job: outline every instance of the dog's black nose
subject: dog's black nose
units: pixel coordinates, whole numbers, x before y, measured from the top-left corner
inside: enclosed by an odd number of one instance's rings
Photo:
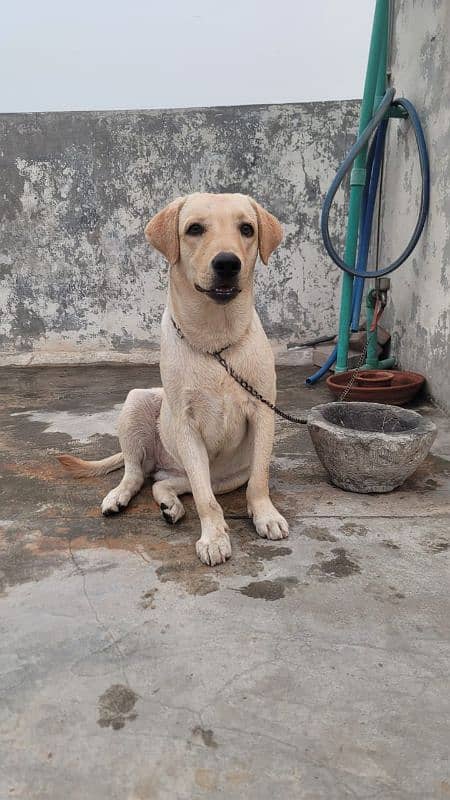
[[[211,265],[218,277],[223,278],[232,277],[237,275],[241,269],[241,261],[234,253],[228,252],[221,252],[212,259]]]

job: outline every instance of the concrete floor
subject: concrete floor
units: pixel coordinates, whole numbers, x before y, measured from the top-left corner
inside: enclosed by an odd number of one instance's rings
[[[84,368],[8,369],[2,375],[6,398],[0,414],[3,459],[1,489],[1,679],[0,798],[38,800],[196,800],[200,798],[310,800],[358,799],[415,800],[450,797],[450,592],[450,421],[427,405],[419,409],[436,420],[440,430],[431,456],[413,479],[391,495],[366,496],[344,493],[329,485],[304,428],[279,421],[272,475],[273,498],[292,525],[290,539],[277,544],[259,540],[246,516],[243,490],[222,498],[234,546],[232,561],[213,569],[201,565],[193,550],[199,527],[191,499],[187,500],[187,517],[179,526],[170,529],[160,518],[148,485],[120,518],[101,518],[98,504],[120,474],[76,482],[61,472],[54,453],[68,451],[90,458],[115,452],[114,421],[128,388],[159,383],[155,368],[89,366]],[[328,397],[326,388],[303,389],[304,369],[280,368],[279,399],[283,406],[299,413]]]

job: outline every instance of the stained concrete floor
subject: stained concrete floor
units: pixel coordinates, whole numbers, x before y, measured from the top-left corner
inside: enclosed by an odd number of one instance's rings
[[[222,498],[234,545],[232,561],[213,569],[200,565],[193,551],[199,527],[191,499],[187,500],[187,518],[173,529],[161,521],[148,485],[121,517],[104,519],[99,514],[100,499],[115,484],[119,473],[77,482],[61,472],[54,455],[62,450],[93,458],[115,452],[114,422],[128,388],[160,383],[157,370],[149,368],[92,366],[83,368],[3,370],[4,400],[0,415],[3,460],[1,471],[1,682],[0,797],[33,800],[194,800],[201,798],[311,800],[357,799],[422,800],[450,797],[450,570],[450,423],[426,404],[419,409],[436,420],[440,431],[431,456],[417,474],[392,495],[367,496],[344,493],[329,485],[304,428],[279,421],[272,474],[273,498],[292,525],[290,539],[277,544],[259,540],[246,516],[243,490]],[[328,397],[326,388],[304,389],[302,369],[280,368],[278,397],[285,408],[300,412]]]

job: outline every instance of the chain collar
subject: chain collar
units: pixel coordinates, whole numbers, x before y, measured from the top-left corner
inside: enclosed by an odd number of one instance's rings
[[[171,319],[172,323],[177,335],[181,339],[185,339],[189,345],[192,349],[196,349],[191,344],[186,338],[182,330],[178,325],[172,315]],[[225,350],[232,346],[230,343],[219,350],[211,352],[209,351],[205,351],[207,355],[215,357],[220,354]]]

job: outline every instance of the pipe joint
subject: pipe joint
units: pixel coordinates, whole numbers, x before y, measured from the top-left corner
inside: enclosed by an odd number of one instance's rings
[[[367,171],[366,168],[362,168],[354,167],[351,172],[350,181],[350,186],[365,186],[366,182]]]

